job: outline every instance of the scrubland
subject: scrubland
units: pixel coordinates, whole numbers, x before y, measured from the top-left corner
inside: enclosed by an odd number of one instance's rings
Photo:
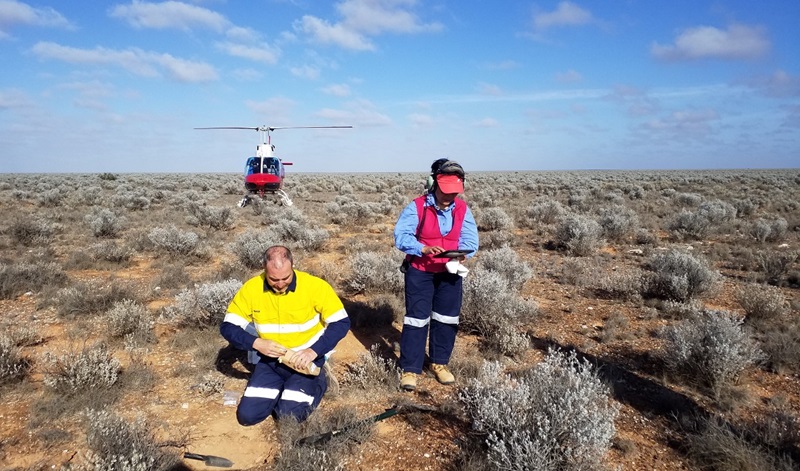
[[[242,392],[248,373],[244,354],[230,348],[217,332],[228,302],[244,280],[258,273],[263,249],[277,243],[293,249],[297,268],[327,279],[339,293],[352,319],[352,332],[330,360],[331,386],[319,409],[305,424],[265,422],[247,437],[254,459],[236,469],[285,469],[578,470],[625,469],[791,470],[800,468],[800,170],[731,170],[711,171],[476,172],[468,174],[466,196],[479,227],[481,249],[468,263],[460,331],[451,365],[458,384],[447,387],[426,376],[415,393],[400,393],[395,359],[404,310],[400,252],[393,248],[392,229],[401,208],[422,191],[425,174],[289,174],[286,187],[295,204],[286,208],[269,199],[238,209],[242,177],[230,174],[0,174],[0,424],[0,469],[161,470],[206,468],[181,458],[183,452],[214,444],[217,455],[244,453],[232,408],[221,405],[224,391]],[[231,430],[218,444],[201,440],[211,415]],[[323,445],[298,443],[298,439],[334,429],[345,430]],[[395,404],[406,412],[378,424],[363,420]]]

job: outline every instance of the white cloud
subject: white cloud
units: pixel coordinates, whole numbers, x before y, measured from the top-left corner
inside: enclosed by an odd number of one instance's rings
[[[323,93],[335,96],[342,97],[348,96],[352,93],[349,85],[345,84],[332,84],[322,89]]]
[[[83,49],[65,46],[50,42],[39,42],[33,46],[31,51],[37,56],[44,59],[52,59],[74,64],[111,65],[117,66],[137,75],[148,77],[157,77],[161,75],[158,69],[163,69],[167,75],[178,81],[185,82],[207,82],[217,80],[217,74],[213,66],[203,62],[191,61],[174,57],[168,54],[162,54],[144,51],[137,48],[132,48],[125,50],[117,50],[100,47],[92,49]]]
[[[355,100],[346,104],[344,109],[322,109],[314,115],[339,124],[346,125],[353,125],[359,127],[379,127],[391,125],[392,121],[390,117],[378,111],[376,106],[371,102],[367,100]]]
[[[261,101],[255,101],[249,100],[245,102],[246,106],[257,114],[267,117],[271,121],[268,123],[262,123],[271,126],[287,125],[288,122],[295,105],[294,101],[285,97],[275,97]]]
[[[69,29],[74,29],[74,25],[53,8],[47,7],[33,7],[27,4],[14,0],[0,0],[0,38],[10,37],[7,31],[11,26],[20,25],[50,27],[57,27]]]
[[[592,13],[578,6],[571,2],[565,1],[560,2],[556,10],[552,12],[542,13],[535,14],[533,20],[535,31],[542,31],[553,27],[568,26],[576,26],[590,23],[594,21]]]
[[[417,113],[412,113],[408,118],[414,128],[429,128],[435,123],[434,119],[430,115]]]
[[[253,46],[228,42],[221,42],[216,44],[219,49],[232,56],[243,58],[272,65],[276,64],[281,54],[280,49],[274,48],[265,43]]]
[[[478,89],[479,93],[484,95],[499,96],[503,95],[503,91],[499,86],[482,82],[478,84]]]
[[[413,7],[417,2],[413,0],[345,0],[337,5],[337,9],[343,16],[343,22],[348,28],[371,35],[378,35],[386,32],[411,34],[422,32],[434,32],[441,31],[443,27],[438,23],[421,23],[417,16],[403,7]]]
[[[324,20],[308,15],[304,15],[302,19],[296,22],[294,26],[297,31],[311,36],[312,40],[319,43],[336,45],[347,49],[363,51],[368,51],[375,50],[375,46],[368,38],[356,31],[347,28],[341,24],[331,24]]]
[[[320,77],[320,72],[319,68],[314,67],[307,65],[299,67],[291,67],[290,71],[293,75],[310,80],[316,80]]]
[[[27,107],[34,104],[33,100],[24,91],[17,89],[5,89],[0,91],[0,109],[7,109]]]
[[[561,73],[557,73],[555,77],[557,82],[566,84],[579,82],[583,80],[583,76],[575,70],[571,69]]]
[[[500,61],[500,62],[484,64],[486,65],[484,67],[490,70],[511,70],[519,68],[521,66],[519,62],[511,60]]]
[[[655,43],[651,46],[651,54],[658,59],[667,60],[690,60],[711,58],[732,59],[752,59],[764,56],[770,50],[770,42],[767,38],[762,28],[738,24],[733,24],[725,30],[707,26],[700,26],[684,30],[676,37],[674,44],[665,46]]]
[[[498,127],[499,123],[496,119],[487,117],[488,118],[484,118],[477,122],[477,126],[480,127]]]
[[[294,25],[295,30],[309,36],[312,41],[324,44],[332,44],[350,50],[369,51],[377,49],[369,37],[386,33],[403,34],[411,34],[442,31],[443,27],[440,23],[423,23],[411,10],[417,4],[416,0],[346,0],[335,5],[342,18],[340,22],[334,23],[312,16],[306,15]]]
[[[233,26],[226,30],[225,35],[230,38],[238,41],[254,43],[260,40],[261,36],[259,33],[251,28],[245,27]]]
[[[658,119],[654,119],[644,123],[643,127],[648,131],[666,134],[677,139],[694,138],[698,138],[707,136],[713,133],[713,124],[720,118],[718,113],[712,109],[691,109],[687,110],[674,111],[665,117]]]
[[[243,81],[255,81],[261,79],[264,75],[259,71],[252,69],[246,68],[244,69],[236,69],[231,72],[231,75],[238,80]]]
[[[218,32],[223,32],[231,24],[224,16],[211,10],[177,1],[169,1],[158,3],[143,2],[135,0],[130,5],[117,5],[109,10],[110,16],[126,20],[130,25],[137,28],[166,29],[177,29],[185,31],[189,31],[196,27],[206,28]]]
[[[755,78],[748,81],[747,85],[757,89],[766,95],[772,97],[795,97],[800,96],[800,76],[796,75],[792,75],[783,70],[777,70],[769,76]]]

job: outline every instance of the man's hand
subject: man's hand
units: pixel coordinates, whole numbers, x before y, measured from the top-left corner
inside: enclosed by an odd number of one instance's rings
[[[308,369],[309,365],[317,358],[317,354],[313,349],[308,348],[294,352],[287,359],[289,362],[289,366],[299,370],[304,370]]]
[[[257,338],[253,344],[253,348],[259,352],[269,357],[277,358],[282,356],[287,352],[287,348],[276,342],[271,340],[261,338]]]

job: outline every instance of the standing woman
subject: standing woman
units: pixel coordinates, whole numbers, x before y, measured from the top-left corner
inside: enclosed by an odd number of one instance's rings
[[[417,376],[422,373],[427,342],[431,370],[441,384],[454,384],[455,378],[447,368],[454,347],[462,301],[462,281],[466,270],[445,266],[451,260],[462,262],[478,250],[478,235],[475,220],[465,201],[456,197],[464,191],[465,172],[459,163],[446,159],[438,159],[432,165],[426,193],[409,203],[400,214],[394,230],[395,246],[407,255],[404,262],[406,311],[401,335],[399,365],[402,370],[401,387],[407,391],[416,390]],[[467,250],[470,254],[453,259],[434,256],[450,250]]]

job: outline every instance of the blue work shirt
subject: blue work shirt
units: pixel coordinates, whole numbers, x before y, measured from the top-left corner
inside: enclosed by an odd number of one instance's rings
[[[394,229],[395,246],[404,253],[415,256],[422,256],[422,250],[423,244],[418,241],[416,237],[420,222],[415,201],[412,200],[401,212]],[[478,249],[478,236],[477,225],[469,207],[467,206],[458,243],[458,249],[474,251],[466,257],[472,257]],[[424,205],[435,207],[439,227],[442,235],[446,236],[451,230],[453,226],[453,210],[456,204],[461,205],[466,205],[465,201],[457,198],[454,203],[444,209],[438,209],[435,205],[435,198],[432,193],[428,193]]]

